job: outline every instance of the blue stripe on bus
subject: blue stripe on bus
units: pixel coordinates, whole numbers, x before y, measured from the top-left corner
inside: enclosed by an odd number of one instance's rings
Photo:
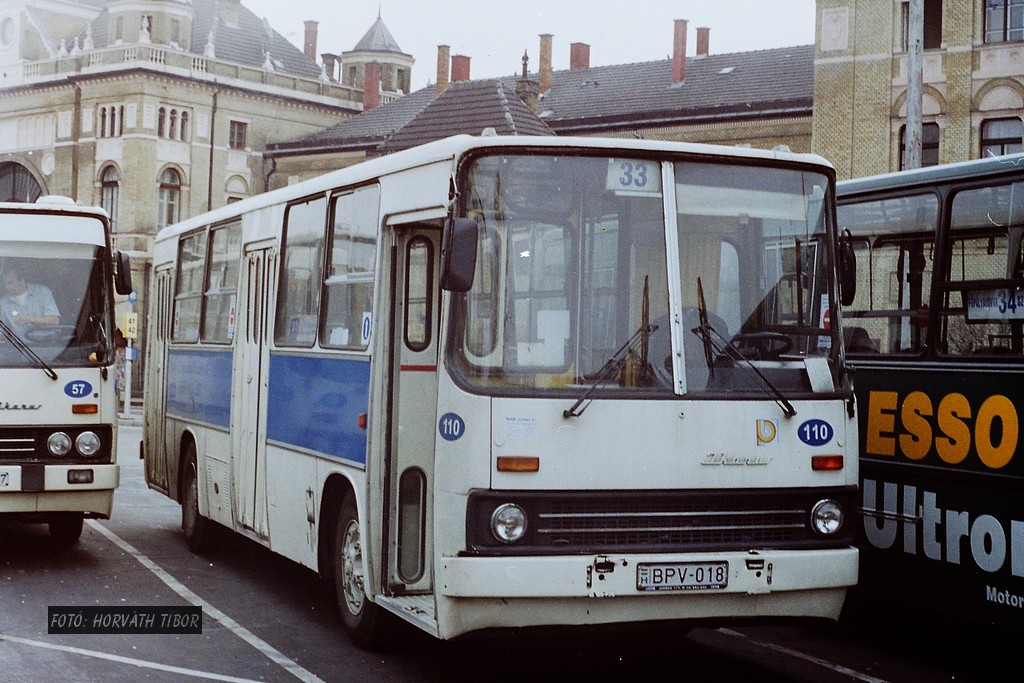
[[[228,429],[230,417],[232,355],[230,349],[213,351],[205,350],[186,350],[171,349],[168,354],[167,379],[167,412],[176,416]]]
[[[359,428],[359,414],[368,412],[370,375],[370,362],[348,359],[271,354],[270,364],[267,433],[268,440],[311,450],[366,465],[366,430]]]

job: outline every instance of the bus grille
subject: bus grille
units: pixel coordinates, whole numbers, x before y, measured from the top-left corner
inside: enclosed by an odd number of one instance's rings
[[[13,430],[5,429],[0,431],[0,462],[15,460],[19,461],[36,460],[36,445],[35,432],[31,430]]]
[[[849,545],[853,541],[855,500],[848,489],[789,489],[785,490],[622,492],[553,492],[481,493],[471,498],[467,530],[472,550],[479,552],[534,553],[609,552],[616,550],[667,552],[785,548],[833,547]],[[497,542],[490,533],[490,514],[502,503],[516,503],[528,512],[527,537],[513,547]],[[827,497],[840,502],[846,512],[847,525],[839,535],[824,539],[810,528],[810,511],[819,500]]]

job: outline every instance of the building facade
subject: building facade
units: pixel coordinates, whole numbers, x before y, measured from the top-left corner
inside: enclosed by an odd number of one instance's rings
[[[314,61],[235,0],[0,0],[0,200],[31,201],[43,194],[63,194],[83,204],[104,206],[113,220],[116,247],[131,254],[138,299],[133,310],[146,311],[152,237],[163,226],[267,189],[263,150],[270,141],[308,134],[357,114],[363,106],[363,89],[346,86],[330,78]]]
[[[934,165],[1021,151],[1024,134],[1024,2],[1020,0],[924,0],[924,23],[922,164]],[[814,90],[813,150],[831,160],[842,179],[901,170],[907,108],[909,3],[905,0],[818,0]]]

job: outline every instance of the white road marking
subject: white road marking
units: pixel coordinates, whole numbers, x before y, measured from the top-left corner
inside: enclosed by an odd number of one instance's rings
[[[156,670],[210,680],[234,683],[259,683],[251,679],[246,679],[161,664],[144,660],[126,657],[75,647],[59,645],[0,634],[0,642],[6,641],[39,648],[53,650],[127,664],[143,668]]]
[[[889,683],[884,680],[805,653],[782,646],[753,639],[744,634],[725,628],[718,628],[718,632],[731,636],[745,639],[762,647],[806,661],[810,662],[833,671],[867,683]]]
[[[189,589],[150,559],[114,533],[94,520],[88,520],[89,525],[131,555],[166,584],[180,596],[195,606],[201,607],[202,611],[300,680],[309,683],[324,683],[316,675],[308,671],[264,641]]]

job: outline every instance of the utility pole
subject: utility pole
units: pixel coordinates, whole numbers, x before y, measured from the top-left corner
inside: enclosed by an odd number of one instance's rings
[[[909,0],[908,42],[908,63],[907,118],[904,139],[904,170],[920,168],[922,163],[922,128],[923,56],[924,0]]]

